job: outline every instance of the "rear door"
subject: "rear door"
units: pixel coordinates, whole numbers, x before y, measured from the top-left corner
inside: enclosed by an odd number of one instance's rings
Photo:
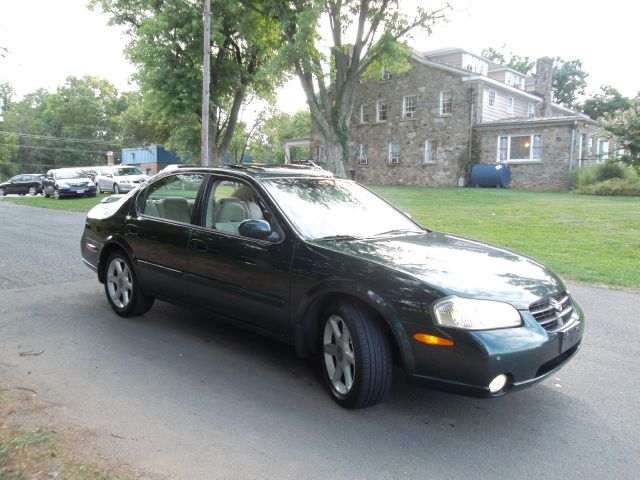
[[[199,227],[194,227],[190,242],[190,255],[188,280],[191,299],[196,305],[277,335],[286,335],[289,317],[290,266],[293,253],[293,236],[285,234],[273,212],[249,183],[235,179],[218,177],[213,179],[202,204],[202,214]],[[273,233],[267,238],[262,240],[242,236],[238,232],[238,225],[248,219],[269,221]]]
[[[192,221],[197,196],[205,178],[204,174],[176,174],[163,178],[151,184],[137,195],[134,208],[126,222],[126,237],[136,259],[136,270],[143,289],[155,297],[172,299],[181,302],[186,302],[188,295],[186,277],[188,264],[189,244],[193,226]]]

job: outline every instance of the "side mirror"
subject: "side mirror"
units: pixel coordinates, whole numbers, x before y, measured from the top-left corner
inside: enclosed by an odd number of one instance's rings
[[[250,219],[242,222],[238,227],[238,233],[242,236],[258,239],[263,239],[269,236],[272,232],[271,228],[269,223],[263,220]]]

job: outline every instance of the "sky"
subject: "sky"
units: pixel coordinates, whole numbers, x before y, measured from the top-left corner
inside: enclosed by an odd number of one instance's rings
[[[448,21],[437,24],[430,36],[418,32],[409,43],[417,50],[424,51],[448,47],[462,48],[478,54],[485,47],[501,48],[534,59],[544,56],[559,56],[567,60],[581,59],[588,76],[588,91],[596,92],[601,85],[611,85],[627,96],[635,96],[640,90],[640,63],[637,59],[637,23],[640,16],[640,3],[632,0],[610,0],[596,4],[573,0],[534,0],[526,3],[500,0],[451,0],[452,9],[448,14]],[[0,45],[10,50],[0,61],[0,82],[10,82],[19,96],[44,88],[53,92],[70,75],[93,75],[108,79],[120,90],[136,89],[130,78],[135,69],[125,58],[123,50],[128,40],[120,28],[107,25],[108,16],[86,8],[87,0],[0,0]],[[276,107],[290,113],[305,108],[305,97],[297,81],[293,79],[280,90]],[[409,13],[418,4],[426,8],[437,3],[422,0],[400,0],[403,6]]]

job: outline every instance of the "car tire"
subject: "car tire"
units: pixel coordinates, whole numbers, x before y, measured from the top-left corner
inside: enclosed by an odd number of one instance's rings
[[[320,334],[320,352],[322,373],[325,384],[334,400],[341,406],[354,409],[368,407],[381,402],[388,396],[391,388],[393,367],[391,346],[388,338],[377,319],[366,310],[356,305],[344,301],[330,306],[326,309],[322,318]]]
[[[96,190],[97,194],[101,194],[102,192],[100,188],[99,182],[98,184],[96,181]]]
[[[37,195],[37,188],[32,186],[33,187],[30,187],[28,191],[29,195],[33,196]]]
[[[141,315],[147,312],[152,306],[154,302],[154,298],[144,294],[141,289],[135,272],[129,259],[122,251],[116,251],[107,258],[104,286],[107,300],[114,312],[123,317],[131,317]]]
[[[114,183],[113,188],[114,195],[115,194],[120,194],[121,192],[121,191],[118,185]]]
[[[3,189],[5,188],[0,188],[0,196],[5,196],[7,195],[5,190]]]
[[[61,197],[58,189],[54,188],[53,194],[53,198],[60,201]]]

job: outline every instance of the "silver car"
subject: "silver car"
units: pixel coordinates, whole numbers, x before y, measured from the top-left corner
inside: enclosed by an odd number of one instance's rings
[[[116,194],[124,193],[132,190],[149,178],[149,176],[143,173],[139,168],[132,166],[118,165],[120,166],[105,167],[101,168],[95,178],[95,180],[98,192],[112,192]]]

